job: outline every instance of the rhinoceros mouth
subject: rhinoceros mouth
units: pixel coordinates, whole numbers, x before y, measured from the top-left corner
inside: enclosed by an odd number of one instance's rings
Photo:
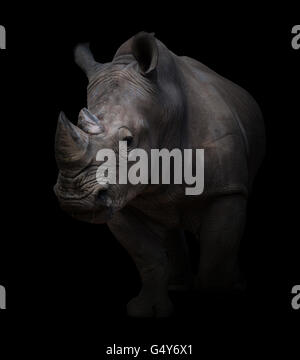
[[[57,197],[63,201],[68,202],[72,202],[81,201],[86,199],[92,195],[95,191],[94,189],[87,193],[82,195],[76,196],[70,196],[68,195],[59,188],[56,183],[56,185],[54,187],[54,191]]]

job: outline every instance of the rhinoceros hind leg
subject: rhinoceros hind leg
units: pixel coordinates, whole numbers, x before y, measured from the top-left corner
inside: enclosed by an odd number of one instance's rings
[[[196,282],[196,288],[203,290],[222,291],[236,291],[242,284],[238,266],[238,253],[240,241],[244,228],[246,213],[246,207],[247,201],[245,197],[238,195],[229,195],[220,197],[216,199],[211,203],[206,212],[198,236],[200,243],[200,258],[198,272]]]

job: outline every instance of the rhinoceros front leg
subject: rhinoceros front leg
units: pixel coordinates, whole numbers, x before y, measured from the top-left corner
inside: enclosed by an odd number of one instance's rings
[[[200,258],[196,286],[201,289],[210,290],[231,290],[237,287],[239,279],[238,263],[237,259],[240,241],[244,229],[247,199],[240,195],[227,195],[215,199],[206,210],[198,236],[200,243]]]
[[[168,260],[166,252],[163,245],[164,231],[148,221],[143,215],[131,209],[126,208],[116,214],[108,224],[109,228],[118,240],[126,249],[134,261],[140,274],[142,282],[142,288],[138,296],[132,299],[127,306],[127,311],[130,316],[139,317],[150,317],[154,316],[161,317],[169,316],[172,311],[172,304],[168,296]]]
[[[165,242],[166,247],[168,256],[170,273],[168,286],[169,290],[179,291],[183,291],[191,289],[193,285],[193,274],[191,268],[188,246],[187,246],[185,234],[182,229],[175,229],[170,231],[169,231],[166,237]]]

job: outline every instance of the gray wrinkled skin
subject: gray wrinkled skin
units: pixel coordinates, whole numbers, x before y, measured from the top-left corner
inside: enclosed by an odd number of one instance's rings
[[[199,289],[213,290],[236,289],[240,284],[237,263],[237,255],[245,221],[247,200],[253,181],[264,155],[264,129],[262,116],[256,103],[247,92],[195,60],[184,56],[176,56],[151,34],[142,32],[131,38],[119,48],[111,63],[101,64],[95,61],[87,45],[79,45],[75,51],[75,60],[89,78],[87,108],[80,112],[76,127],[60,113],[55,142],[56,157],[59,171],[55,192],[62,208],[78,219],[93,223],[107,223],[113,234],[127,250],[137,266],[143,284],[139,295],[129,302],[127,309],[130,316],[168,316],[173,308],[168,296],[168,289],[189,289],[192,285]],[[119,140],[127,141],[129,150],[136,147],[143,148],[149,153],[151,148],[205,149],[205,189],[201,196],[185,196],[185,185],[99,185],[96,181],[96,171],[99,164],[95,159],[97,151],[102,148],[114,149],[117,154]],[[198,271],[194,279],[191,273],[184,235],[185,228],[197,236],[200,246],[200,255]]]

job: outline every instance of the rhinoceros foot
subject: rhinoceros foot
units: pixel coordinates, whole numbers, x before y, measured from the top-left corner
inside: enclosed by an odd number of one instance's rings
[[[188,291],[192,289],[193,289],[195,280],[193,274],[190,272],[188,272],[179,277],[171,278],[168,285],[168,290],[171,291]]]
[[[132,299],[127,305],[127,312],[129,316],[136,317],[167,317],[171,315],[173,311],[173,305],[168,296],[164,296],[158,299],[150,299],[141,295]]]
[[[206,292],[229,293],[237,293],[235,294],[244,293],[247,289],[247,282],[242,273],[238,271],[232,276],[227,278],[216,278],[212,279],[201,277],[195,277],[194,288],[195,290],[200,292],[204,291]]]

